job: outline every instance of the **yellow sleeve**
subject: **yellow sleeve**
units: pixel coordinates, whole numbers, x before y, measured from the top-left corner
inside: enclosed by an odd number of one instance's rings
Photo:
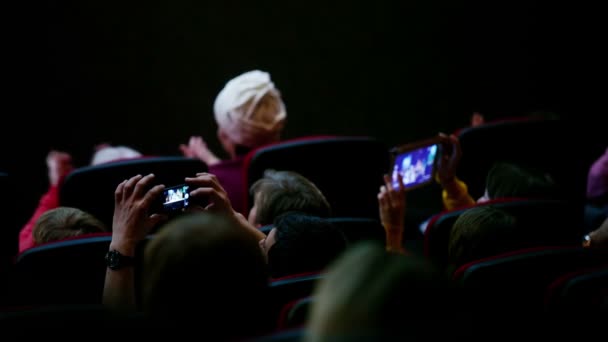
[[[475,200],[469,195],[467,185],[462,181],[457,178],[454,178],[453,182],[446,186],[444,188],[442,192],[442,198],[444,206],[446,210],[452,210],[459,207],[467,206],[475,204]]]

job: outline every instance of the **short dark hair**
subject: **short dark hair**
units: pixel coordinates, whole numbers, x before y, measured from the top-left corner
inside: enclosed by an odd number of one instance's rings
[[[347,248],[347,240],[343,232],[331,224],[327,219],[296,212],[289,212],[277,217],[274,223],[276,243],[269,248],[268,255],[268,263],[271,277],[275,278],[298,273],[322,271],[326,266],[340,255]]]
[[[263,177],[253,184],[250,191],[253,196],[260,196],[254,199],[257,205],[256,219],[259,224],[266,225],[271,224],[275,218],[284,213],[291,211],[297,211],[316,216],[323,217],[329,217],[331,213],[330,205],[325,197],[315,184],[303,176],[293,171],[284,171],[266,170]]]
[[[528,198],[555,198],[558,194],[557,187],[550,175],[535,168],[508,162],[495,162],[489,171],[486,178],[486,186],[489,198],[521,197]]]
[[[41,215],[36,222],[33,229],[33,236],[35,244],[40,244],[78,236],[91,233],[99,233],[108,231],[104,224],[90,214],[79,209],[70,207],[59,207],[48,211]]]
[[[517,235],[517,223],[515,217],[502,210],[489,205],[482,205],[482,206],[471,208],[462,213],[454,223],[450,234],[450,238],[448,250],[448,257],[450,265],[454,267],[460,266],[468,262],[520,248]]]

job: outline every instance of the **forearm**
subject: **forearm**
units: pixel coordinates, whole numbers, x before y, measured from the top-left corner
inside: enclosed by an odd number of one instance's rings
[[[265,234],[261,231],[249,223],[247,219],[241,214],[235,211],[234,212],[234,216],[236,220],[237,220],[239,224],[247,233],[251,235],[258,241],[263,239],[266,238],[266,234]]]
[[[117,270],[113,270],[107,267],[103,293],[103,305],[113,310],[122,311],[135,311],[136,307],[134,281],[134,271],[133,266],[128,266]],[[113,243],[110,246],[110,250],[116,250],[124,255],[133,256],[135,252],[134,246],[128,245],[121,245]]]
[[[393,229],[390,227],[385,227],[386,235],[386,251],[388,252],[402,254],[407,254],[403,246],[403,227],[400,229]]]

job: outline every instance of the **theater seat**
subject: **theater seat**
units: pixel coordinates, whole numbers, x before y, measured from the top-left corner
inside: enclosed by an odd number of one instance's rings
[[[184,178],[194,176],[199,172],[204,172],[208,170],[207,165],[199,160],[180,157],[152,157],[150,158],[140,158],[102,164],[80,168],[75,170],[67,176],[60,190],[60,205],[78,208],[95,216],[109,227],[111,227],[114,205],[114,193],[118,184],[123,181],[139,174],[144,175],[155,173],[155,184],[163,184],[168,187],[185,183]]]
[[[484,312],[488,315],[510,312],[517,312],[518,317],[526,320],[535,318],[544,311],[545,292],[550,283],[561,274],[608,263],[608,253],[593,251],[580,247],[554,247],[550,246],[526,249],[503,254],[471,262],[460,267],[453,273],[453,279],[463,287],[479,307],[480,312]]]
[[[448,249],[451,230],[454,223],[462,213],[473,207],[490,206],[503,210],[512,215],[517,219],[521,236],[517,241],[520,248],[548,245],[573,245],[580,242],[583,232],[582,228],[583,220],[583,207],[570,201],[538,199],[504,198],[476,204],[468,207],[440,213],[431,218],[426,229],[424,239],[424,254],[440,267],[446,267],[448,263]]]
[[[578,315],[608,315],[608,264],[600,267],[575,271],[561,275],[557,278],[548,286],[545,298],[545,304],[547,311],[554,312],[561,315],[567,315],[571,313]]]
[[[323,273],[310,272],[272,279],[270,283],[270,295],[272,310],[271,310],[278,323],[281,311],[286,304],[295,300],[311,296],[318,281],[323,278]]]
[[[11,275],[11,286],[13,293],[9,304],[27,306],[65,305],[80,305],[101,304],[104,283],[106,270],[105,255],[109,248],[111,237],[111,233],[102,233],[98,234],[90,234],[55,242],[46,243],[24,251],[16,259]],[[138,248],[136,259],[139,263],[146,239]]]
[[[370,137],[310,137],[291,140],[253,150],[246,157],[244,167],[246,171],[245,182],[247,190],[257,180],[262,178],[265,170],[270,169],[281,171],[296,171],[316,184],[326,197],[331,205],[334,216],[339,217],[363,217],[378,218],[378,212],[377,196],[379,186],[383,184],[383,175],[389,170],[389,152],[387,147],[380,141]],[[249,209],[252,205],[252,199],[249,195],[245,200]]]

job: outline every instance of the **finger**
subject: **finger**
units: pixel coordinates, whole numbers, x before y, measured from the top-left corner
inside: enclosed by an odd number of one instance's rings
[[[148,210],[154,202],[162,193],[166,186],[162,185],[156,185],[145,194],[141,202],[141,207],[142,205],[143,209]]]
[[[146,233],[148,233],[151,229],[168,220],[168,216],[160,214],[153,214],[148,218],[148,222],[147,226],[148,230]]]
[[[197,173],[197,177],[194,178],[190,177],[185,178],[186,184],[193,185],[200,187],[211,187],[220,192],[225,192],[224,188],[220,184],[216,176],[212,174],[208,173]]]
[[[190,197],[196,202],[196,198],[207,198],[209,203],[208,207],[213,206],[218,206],[223,208],[231,206],[230,202],[224,193],[220,192],[215,189],[207,187],[199,188],[194,190],[190,193]]]
[[[397,191],[400,195],[404,193],[405,191],[405,186],[403,182],[403,177],[400,172],[399,174],[398,172],[398,186]]]
[[[122,200],[123,196],[123,192],[124,186],[127,181],[125,179],[124,181],[120,183],[117,187],[115,191],[115,203],[119,203]]]
[[[142,177],[141,175],[136,175],[127,181],[124,186],[123,193],[123,198],[131,196],[133,189],[135,185]]]
[[[153,180],[155,176],[154,174],[148,174],[137,182],[133,191],[133,197],[134,195],[137,199],[138,198],[144,195],[146,189]]]
[[[179,148],[183,155],[187,157],[191,157],[191,153],[189,149],[186,145],[180,143]]]
[[[454,135],[450,135],[450,140],[453,146],[452,161],[453,162],[458,162],[462,155],[462,151],[460,143],[458,138]]]

